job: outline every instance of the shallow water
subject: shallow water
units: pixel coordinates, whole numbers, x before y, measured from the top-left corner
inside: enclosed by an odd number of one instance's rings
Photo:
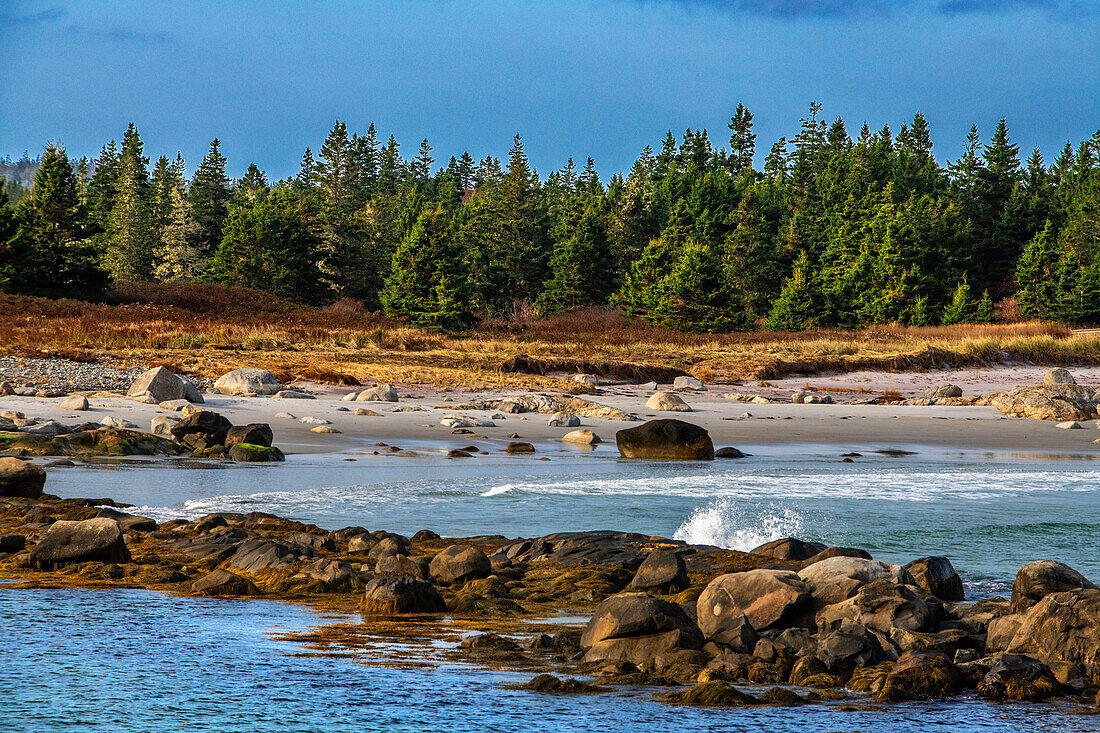
[[[551,696],[505,689],[502,685],[527,679],[526,675],[450,667],[416,670],[384,669],[336,659],[287,656],[299,649],[291,643],[272,641],[266,633],[305,628],[318,620],[309,610],[287,604],[172,597],[148,591],[108,590],[19,590],[0,587],[0,645],[11,657],[0,669],[0,729],[33,733],[61,731],[266,733],[281,732],[446,731],[480,733],[487,731],[766,731],[776,733],[831,731],[966,732],[1100,731],[1100,719],[1065,714],[1065,708],[1049,705],[992,705],[972,698],[940,703],[906,704],[875,711],[839,712],[819,704],[800,708],[724,709],[672,708],[653,700],[648,690],[596,696]]]
[[[873,446],[853,447],[864,455],[842,464],[836,446],[789,445],[781,448],[745,447],[754,455],[742,460],[707,463],[622,462],[607,446],[594,452],[539,449],[550,461],[492,456],[446,461],[437,452],[411,451],[393,456],[294,456],[286,464],[213,469],[146,467],[60,469],[51,473],[50,490],[64,496],[107,496],[138,505],[133,511],[163,520],[222,511],[266,511],[331,528],[354,525],[409,534],[426,527],[448,537],[493,534],[528,537],[566,530],[611,529],[641,532],[745,550],[772,539],[793,535],[839,545],[867,548],[878,559],[900,563],[931,554],[948,556],[963,576],[971,599],[1006,592],[1017,569],[1029,560],[1058,558],[1092,577],[1100,577],[1100,506],[1095,479],[1100,465],[1087,457],[941,451],[915,446],[880,454]]]

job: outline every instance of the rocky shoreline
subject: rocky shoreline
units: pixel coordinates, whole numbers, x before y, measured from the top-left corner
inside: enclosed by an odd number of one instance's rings
[[[659,686],[661,699],[673,704],[724,706],[828,704],[844,708],[975,694],[994,700],[1061,700],[1094,712],[1100,678],[1100,589],[1067,566],[1046,560],[1026,564],[1017,574],[1011,598],[964,602],[960,580],[947,558],[925,557],[902,566],[875,561],[866,551],[785,538],[744,553],[633,533],[575,532],[523,539],[494,536],[444,539],[427,529],[410,536],[352,526],[333,531],[267,514],[213,514],[191,521],[158,522],[132,515],[108,499],[62,499],[41,493],[47,479],[44,469],[13,458],[0,459],[0,577],[31,587],[104,587],[141,588],[212,597],[252,597],[298,602],[362,615],[362,623],[336,625],[289,637],[337,657],[397,628],[403,637],[430,639],[454,634],[456,625],[468,633],[454,653],[476,664],[529,671],[537,675],[524,688],[549,693],[598,693],[624,686]],[[527,620],[563,614],[592,616],[583,629],[562,624],[532,636]]]

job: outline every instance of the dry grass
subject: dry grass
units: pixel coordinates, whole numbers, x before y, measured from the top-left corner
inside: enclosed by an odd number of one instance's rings
[[[54,355],[91,362],[105,355],[122,361],[171,365],[174,371],[212,377],[246,364],[269,369],[287,378],[349,385],[379,381],[458,387],[562,388],[563,382],[547,371],[601,371],[619,378],[660,373],[691,373],[709,382],[774,379],[794,374],[808,375],[856,370],[903,371],[996,364],[1010,359],[1057,365],[1100,364],[1100,337],[1094,334],[1073,335],[1065,325],[1036,323],[938,328],[886,326],[860,331],[757,332],[715,335],[682,333],[623,319],[614,309],[598,308],[546,319],[489,320],[463,335],[429,334],[409,327],[401,321],[365,311],[356,301],[341,301],[321,309],[299,305],[264,294],[221,286],[121,284],[104,304],[0,295],[0,354],[33,356]],[[501,366],[513,356],[544,367],[509,372]]]

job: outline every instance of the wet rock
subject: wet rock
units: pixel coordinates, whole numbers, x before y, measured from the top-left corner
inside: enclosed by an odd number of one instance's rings
[[[191,538],[186,538],[169,543],[169,547],[196,559],[210,560],[219,563],[235,554],[238,548],[252,535],[247,531],[238,527],[221,526],[211,528],[210,530]]]
[[[108,507],[104,507],[99,510],[98,516],[113,519],[118,522],[121,532],[148,532],[155,531],[158,527],[157,522],[150,518],[128,514]]]
[[[860,558],[868,560],[872,559],[871,555],[866,551],[858,548],[838,547],[827,547],[827,548],[803,561],[804,568],[821,561],[834,557],[847,557]]]
[[[716,638],[743,614],[756,631],[785,627],[797,623],[811,602],[811,587],[794,572],[783,570],[758,569],[744,572],[724,574],[712,581],[701,594],[696,605],[698,622],[707,639]]]
[[[232,424],[226,417],[209,410],[200,410],[184,418],[175,424],[170,430],[171,434],[179,441],[188,436],[195,436],[202,439],[209,445],[217,444],[224,445],[225,438]]]
[[[242,543],[228,561],[230,566],[254,574],[267,569],[285,569],[299,562],[315,557],[316,553],[312,548],[278,540],[259,538],[252,538]]]
[[[354,554],[368,553],[376,546],[380,543],[379,540],[368,533],[363,533],[351,536],[348,540],[348,552]],[[396,549],[393,554],[398,554]]]
[[[293,577],[320,582],[326,590],[339,591],[355,590],[363,586],[351,565],[329,558],[320,558],[300,569]]]
[[[549,674],[536,675],[531,681],[515,688],[529,691],[550,694],[592,694],[603,692],[604,688],[573,678],[566,678],[562,679]]]
[[[563,442],[579,445],[592,446],[601,443],[600,437],[590,430],[584,429],[582,430],[575,430],[565,434],[562,438]]]
[[[1097,587],[1074,569],[1058,561],[1042,560],[1029,563],[1020,568],[1013,583],[1011,602],[1011,610],[1015,613],[1026,611],[1049,594],[1068,590]]]
[[[821,543],[805,541],[794,538],[785,538],[777,540],[770,541],[749,551],[753,554],[761,555],[784,561],[803,561],[827,549],[825,545]]]
[[[910,651],[901,655],[893,669],[887,677],[885,685],[878,696],[879,701],[892,702],[913,699],[925,700],[943,698],[957,694],[963,690],[963,679],[954,665],[946,656],[938,652],[922,651]]]
[[[453,545],[446,548],[435,556],[429,564],[429,572],[431,577],[438,582],[452,584],[459,584],[468,581],[489,576],[492,572],[491,564],[487,556],[478,548],[472,545]]]
[[[2,457],[0,461],[0,496],[31,498],[36,498],[42,495],[46,477],[46,471],[40,467],[26,461],[11,457]]]
[[[414,542],[427,542],[441,539],[440,535],[433,531],[426,529],[422,529],[414,534],[411,539]]]
[[[399,536],[387,536],[382,538],[369,547],[368,556],[371,559],[377,561],[384,557],[399,554],[410,555],[410,550],[409,543],[403,538]],[[357,548],[361,547],[360,543],[355,541],[359,538],[352,538],[349,542],[349,550],[362,552],[362,549],[350,550],[354,541]]]
[[[293,532],[289,537],[290,542],[299,545],[312,548],[314,550],[335,551],[336,548],[334,539],[328,536],[303,532]]]
[[[899,629],[893,629],[888,638],[902,651],[932,651],[941,653],[952,659],[960,649],[974,646],[974,641],[966,631],[961,629],[946,629],[936,632],[916,632]]]
[[[918,559],[906,565],[905,569],[912,576],[913,584],[943,601],[956,602],[965,599],[961,579],[953,567],[949,559],[941,556],[932,556]]]
[[[809,584],[818,607],[838,603],[852,597],[863,586],[873,581],[887,580],[895,584],[901,584],[913,581],[908,572],[899,566],[861,558],[837,556],[814,563],[800,570],[798,575]]]
[[[640,664],[659,655],[685,649],[701,650],[703,639],[698,628],[679,605],[667,602],[644,593],[623,593],[608,598],[597,607],[581,638],[580,645],[585,652],[585,661],[608,659],[629,661]]]
[[[285,460],[284,454],[278,448],[246,443],[236,443],[229,448],[227,456],[229,460],[241,462],[280,462]]]
[[[9,533],[0,535],[0,552],[13,553],[20,552],[26,548],[26,538],[23,534]]]
[[[741,691],[726,682],[718,680],[713,680],[696,685],[677,692],[664,694],[661,698],[666,702],[672,704],[705,707],[743,707],[759,705],[760,701],[747,693]]]
[[[429,564],[424,558],[412,558],[403,554],[385,555],[375,563],[374,571],[376,575],[385,576],[404,576],[423,579],[429,578]]]
[[[246,367],[229,372],[219,377],[214,383],[214,387],[222,394],[236,395],[241,394],[271,395],[282,390],[282,386],[276,376],[270,371],[250,367]]]
[[[263,595],[256,585],[246,578],[223,569],[216,569],[203,577],[196,580],[192,583],[192,591],[198,595],[207,596],[250,596]]]
[[[673,393],[662,391],[657,391],[647,401],[645,405],[647,409],[659,411],[674,411],[689,412],[693,409],[680,397]]]
[[[180,418],[169,416],[156,416],[151,419],[150,430],[151,434],[171,439],[174,437],[171,433],[171,428],[179,422]]]
[[[670,549],[658,549],[650,553],[642,563],[631,582],[631,587],[641,590],[647,590],[664,594],[678,592],[686,588],[688,584],[686,565],[680,553]]]
[[[145,372],[136,378],[126,394],[131,397],[149,395],[154,403],[158,403],[172,400],[183,399],[193,403],[202,403],[204,398],[192,382],[180,377],[164,367],[156,367]]]
[[[848,675],[856,668],[874,665],[886,659],[887,655],[878,637],[870,630],[860,624],[842,623],[831,631],[817,635],[814,656],[822,662],[830,672]]]
[[[342,432],[331,425],[320,425],[311,429],[311,432],[319,434],[338,434]]]
[[[51,524],[45,535],[31,551],[30,563],[41,570],[52,570],[73,563],[95,561],[106,563],[129,562],[131,558],[118,522],[109,518],[96,518],[80,521],[61,520]]]
[[[944,615],[943,603],[912,585],[899,585],[888,580],[879,580],[861,586],[853,598],[827,606],[817,614],[817,623],[820,631],[827,632],[835,629],[846,623],[856,623],[883,634],[888,634],[894,629],[903,629],[909,631],[933,631]]]
[[[622,457],[657,460],[712,460],[714,456],[714,449],[708,432],[701,427],[675,419],[660,419],[646,422],[639,426],[618,431],[616,435],[616,443]]]
[[[1022,700],[1039,701],[1053,696],[1059,692],[1059,685],[1049,667],[1039,660],[1028,656],[1016,654],[1003,654],[996,657],[995,661],[976,688],[977,693],[983,697],[996,700]]]
[[[1060,662],[1068,662],[1077,665],[1089,676],[1100,675],[1100,590],[1093,587],[1050,593],[1028,610],[1007,648],[1008,652],[1027,655],[1050,665]]]
[[[737,459],[746,457],[746,454],[734,447],[724,447],[715,451],[714,455],[716,459]]]
[[[248,425],[230,427],[227,432],[224,444],[228,447],[241,443],[268,447],[272,445],[273,434],[269,425],[265,423],[253,423]]]
[[[428,581],[407,577],[375,577],[368,582],[364,590],[364,594],[359,607],[364,613],[375,614],[418,613],[435,613],[447,611],[447,605],[434,586]]]
[[[647,535],[607,531],[557,533],[504,546],[501,550],[505,557],[513,561],[534,562],[549,560],[564,566],[585,565],[598,565],[619,567],[633,572],[637,570],[652,548],[653,537]]]

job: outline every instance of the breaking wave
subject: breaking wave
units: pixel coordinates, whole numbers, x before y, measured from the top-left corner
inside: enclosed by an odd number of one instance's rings
[[[702,544],[742,551],[748,551],[764,543],[783,538],[802,535],[805,522],[799,513],[788,507],[750,505],[746,507],[731,499],[726,498],[717,500],[695,510],[679,527],[674,534],[674,538],[693,544]]]

